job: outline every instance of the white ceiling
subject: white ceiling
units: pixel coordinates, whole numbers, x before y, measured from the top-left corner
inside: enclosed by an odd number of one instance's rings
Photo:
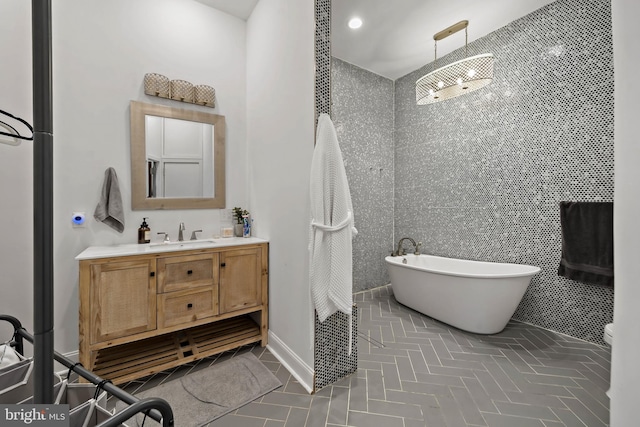
[[[244,20],[247,20],[258,1],[259,0],[195,0],[204,4],[227,13]]]
[[[486,35],[550,3],[555,0],[332,0],[332,40],[331,47],[333,56],[386,77],[394,80],[411,72],[434,60],[434,34],[462,20],[469,20],[468,37],[469,42]],[[464,45],[465,40],[464,31],[460,31],[437,43],[438,58]],[[362,27],[355,31],[348,28],[347,23],[350,18],[357,15],[364,21]]]
[[[434,34],[462,20],[468,20],[468,42],[482,37],[556,0],[332,0],[332,41],[331,45],[332,55],[360,67],[394,80],[434,60]],[[258,0],[195,0],[245,20],[250,16]],[[464,30],[438,42],[438,58],[464,45]],[[363,21],[363,26],[355,31],[348,28],[347,23],[352,16],[359,16]]]

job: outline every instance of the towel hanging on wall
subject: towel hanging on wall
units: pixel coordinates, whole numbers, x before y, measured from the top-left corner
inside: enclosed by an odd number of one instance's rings
[[[316,143],[311,164],[310,183],[311,213],[310,250],[310,285],[313,302],[320,322],[324,322],[326,318],[338,311],[349,315],[349,327],[351,328],[351,317],[353,303],[352,290],[352,238],[358,233],[354,226],[353,208],[345,169],[335,129],[328,115],[323,113],[319,116],[317,130]],[[351,336],[348,343],[351,345]]]
[[[613,286],[614,275],[613,264],[613,202],[572,202],[562,201],[560,205],[560,219],[562,235],[562,255],[558,271],[559,275],[577,281],[595,284]]]
[[[100,200],[94,212],[94,217],[97,221],[102,222],[122,234],[125,226],[122,199],[116,172],[112,167],[106,169]]]

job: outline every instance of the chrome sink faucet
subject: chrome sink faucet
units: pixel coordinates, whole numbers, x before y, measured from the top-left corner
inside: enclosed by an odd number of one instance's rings
[[[422,242],[420,242],[416,243],[414,239],[408,237],[404,237],[400,239],[398,243],[397,250],[390,255],[393,256],[402,256],[406,254],[402,246],[402,243],[406,240],[408,240],[413,244],[414,248],[414,254],[416,255],[420,255],[420,248],[422,244]]]
[[[184,240],[183,236],[183,232],[185,229],[184,221],[183,223],[182,221],[179,225],[178,241],[182,241]]]
[[[201,230],[196,230],[192,231],[192,232],[190,240],[197,240],[197,238],[196,233],[201,232],[203,231]]]

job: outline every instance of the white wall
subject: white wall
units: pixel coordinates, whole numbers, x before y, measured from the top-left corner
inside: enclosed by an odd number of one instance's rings
[[[240,206],[248,208],[246,146],[246,22],[191,0],[55,0],[53,6],[54,231],[55,347],[58,352],[70,352],[78,349],[78,267],[74,257],[88,246],[137,242],[137,230],[143,217],[148,217],[153,240],[158,239],[157,232],[167,231],[176,239],[179,222],[184,222],[187,230],[204,229],[203,238],[219,232],[219,210],[131,211],[129,125],[129,101],[134,100],[200,110],[225,115],[227,127],[227,207]],[[18,316],[32,332],[32,164],[30,142],[17,147],[0,144],[0,221],[2,225],[0,243],[0,312]],[[0,67],[0,109],[8,110],[31,121],[31,24],[30,3],[23,0],[3,0],[0,5],[3,23],[0,27],[0,47],[3,57]],[[149,72],[157,72],[172,78],[214,86],[217,102],[215,109],[147,96],[143,90],[143,76]],[[93,212],[98,201],[105,169],[113,166],[118,174],[125,210],[125,231],[120,234],[93,219]],[[71,213],[75,211],[84,211],[89,219],[85,229],[71,228]]]
[[[640,181],[640,144],[638,139],[637,122],[640,115],[640,88],[636,74],[640,64],[640,51],[637,45],[637,18],[640,14],[640,3],[626,0],[612,0],[615,86],[615,174],[614,219],[615,286],[614,319],[615,326],[612,350],[611,413],[611,427],[624,427],[638,425],[638,392],[640,385],[640,365],[637,360],[640,353],[640,282],[640,228],[637,215],[640,211],[640,194],[638,189]]]
[[[19,316],[32,332],[33,264],[33,213],[32,143],[25,141],[18,146],[0,145],[0,313]],[[32,123],[31,32],[31,10],[30,3],[22,0],[2,0],[0,4],[0,14],[3,18],[0,27],[0,48],[3,53],[0,62],[0,109],[11,113]],[[10,338],[8,328],[0,326],[0,343]]]
[[[307,389],[313,384],[313,342],[311,309],[308,282],[309,173],[314,141],[314,1],[260,0],[248,21],[247,32],[247,137],[249,149],[249,179],[252,213],[257,219],[256,230],[259,236],[270,240],[270,347]]]

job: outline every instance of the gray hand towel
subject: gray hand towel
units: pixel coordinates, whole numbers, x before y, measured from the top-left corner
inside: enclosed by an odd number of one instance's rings
[[[110,166],[105,172],[105,176],[100,199],[94,213],[94,218],[99,221],[104,223],[122,234],[124,228],[124,216],[122,199],[117,176],[115,170]]]

